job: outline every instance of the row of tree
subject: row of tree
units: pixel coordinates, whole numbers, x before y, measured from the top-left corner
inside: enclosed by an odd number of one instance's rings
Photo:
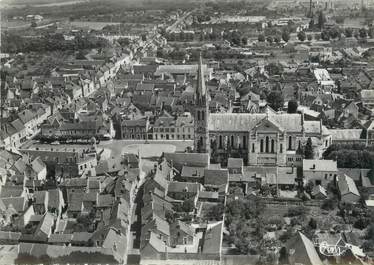
[[[105,39],[94,37],[96,36],[77,36],[72,40],[66,40],[62,34],[50,34],[39,37],[33,38],[28,38],[12,33],[3,33],[2,36],[2,48],[3,52],[12,53],[25,52],[23,53],[32,52],[61,51],[69,50],[74,51],[85,49],[102,48],[107,47],[108,43]]]

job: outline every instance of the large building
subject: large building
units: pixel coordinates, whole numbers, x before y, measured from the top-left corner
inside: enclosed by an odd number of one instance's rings
[[[204,75],[201,60],[200,61],[198,71],[199,71],[195,95],[195,109],[194,113],[195,127],[195,141],[194,148],[196,152],[209,153],[214,162],[220,162],[226,164],[228,157],[242,157],[245,163],[251,165],[301,165],[303,156],[300,151],[307,138],[312,138],[312,140],[322,143],[325,149],[331,144],[331,137],[328,131],[320,121],[304,121],[304,115],[272,112],[252,114],[253,113],[218,113],[210,114],[207,106],[209,106],[209,97],[208,92],[205,86]]]

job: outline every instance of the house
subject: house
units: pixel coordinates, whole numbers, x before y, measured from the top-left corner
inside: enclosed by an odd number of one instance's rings
[[[97,162],[96,151],[88,146],[86,148],[82,147],[76,148],[61,147],[58,145],[48,145],[41,147],[32,147],[19,150],[23,153],[27,155],[32,159],[39,157],[46,165],[55,170],[55,177],[63,177],[70,178],[80,176],[85,172],[92,169],[97,166]]]
[[[165,116],[162,116],[157,119],[156,120],[153,125],[153,138],[151,139],[158,140],[174,140],[175,138],[176,124],[175,118],[171,116],[163,115]],[[191,131],[191,134],[193,134],[193,131]]]
[[[48,240],[52,233],[52,229],[55,223],[55,220],[53,215],[47,212],[48,213],[45,213],[42,219],[39,223],[39,224],[34,233],[32,241],[37,242],[48,242]]]
[[[169,182],[167,193],[168,196],[176,200],[180,200],[184,201],[185,200],[194,198],[198,196],[199,192],[203,190],[203,186],[199,183],[178,182]]]
[[[181,171],[183,166],[186,165],[191,166],[208,168],[210,163],[210,159],[209,154],[205,153],[163,153],[163,159],[164,159],[169,162],[168,163],[172,164],[174,168],[175,168],[179,171]]]
[[[8,197],[6,198],[0,198],[6,208],[12,207],[13,210],[14,208],[14,215],[22,215],[27,209],[27,198],[23,197]]]
[[[229,158],[228,161],[227,168],[230,174],[242,174],[243,172],[243,159],[241,158]]]
[[[290,239],[286,244],[286,249],[288,253],[288,258],[287,263],[293,265],[299,264],[310,265],[321,265],[323,264],[313,243],[313,242],[302,233],[298,232],[296,236]]]
[[[188,140],[193,139],[194,121],[194,120],[193,116],[189,113],[184,113],[184,114],[177,117],[175,124],[175,135],[174,139],[181,140]]]
[[[364,107],[369,108],[367,109],[372,109],[374,106],[374,90],[368,90],[364,89],[360,91],[361,101]]]
[[[149,120],[146,118],[141,118],[143,119],[131,120],[123,120],[121,123],[121,138],[124,139],[137,139],[141,140],[148,139],[149,124]]]
[[[327,192],[325,188],[320,185],[316,185],[318,186],[314,186],[311,194],[312,195],[314,199],[322,200],[327,198]]]
[[[59,129],[61,136],[77,139],[76,138],[88,139],[94,137],[100,139],[109,139],[113,138],[115,133],[111,119],[105,120],[101,118],[96,120],[91,120],[76,122],[67,122],[62,124]]]
[[[187,182],[194,182],[203,183],[204,171],[205,170],[204,167],[185,166],[183,166],[182,169],[180,176],[181,180]]]
[[[374,195],[373,194],[369,195],[369,196],[367,200],[365,200],[365,204],[367,208],[368,207],[370,209],[374,209]]]
[[[204,187],[209,188],[210,191],[216,191],[222,193],[222,195],[226,194],[228,186],[228,181],[229,173],[227,169],[205,169],[204,172],[204,180],[203,178],[204,183]]]
[[[320,185],[327,188],[327,184],[337,179],[338,173],[337,162],[332,160],[317,160],[309,159],[311,160],[304,159],[302,164],[303,170],[303,175],[305,180],[304,185],[310,181],[316,185]]]
[[[35,213],[38,214],[42,215],[45,214],[48,208],[49,194],[49,192],[47,191],[35,191],[33,195],[34,199],[34,203],[33,204]]]
[[[342,201],[348,203],[358,203],[361,197],[356,185],[353,179],[347,175],[343,174],[344,175],[340,175],[337,179],[337,185],[339,192],[341,202]]]

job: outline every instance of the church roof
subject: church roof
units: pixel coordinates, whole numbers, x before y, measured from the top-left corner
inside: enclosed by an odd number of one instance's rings
[[[267,118],[274,123],[278,125],[287,132],[302,132],[302,120],[300,114],[278,114],[270,115],[262,113],[253,114],[247,113],[216,113],[214,114],[210,114],[209,118],[208,127],[210,131],[248,131],[254,129],[263,119]]]

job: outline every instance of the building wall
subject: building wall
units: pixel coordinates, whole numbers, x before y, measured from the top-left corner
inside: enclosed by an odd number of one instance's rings
[[[314,183],[316,185],[320,184],[322,186],[326,188],[328,183],[334,180],[336,177],[338,173],[337,171],[310,171],[312,170],[305,171],[304,169],[303,174],[305,179],[305,183],[307,183],[310,181]]]
[[[359,202],[360,198],[360,196],[358,196],[352,193],[347,193],[349,194],[346,194],[342,196],[341,197],[341,201],[349,203],[355,203]]]

